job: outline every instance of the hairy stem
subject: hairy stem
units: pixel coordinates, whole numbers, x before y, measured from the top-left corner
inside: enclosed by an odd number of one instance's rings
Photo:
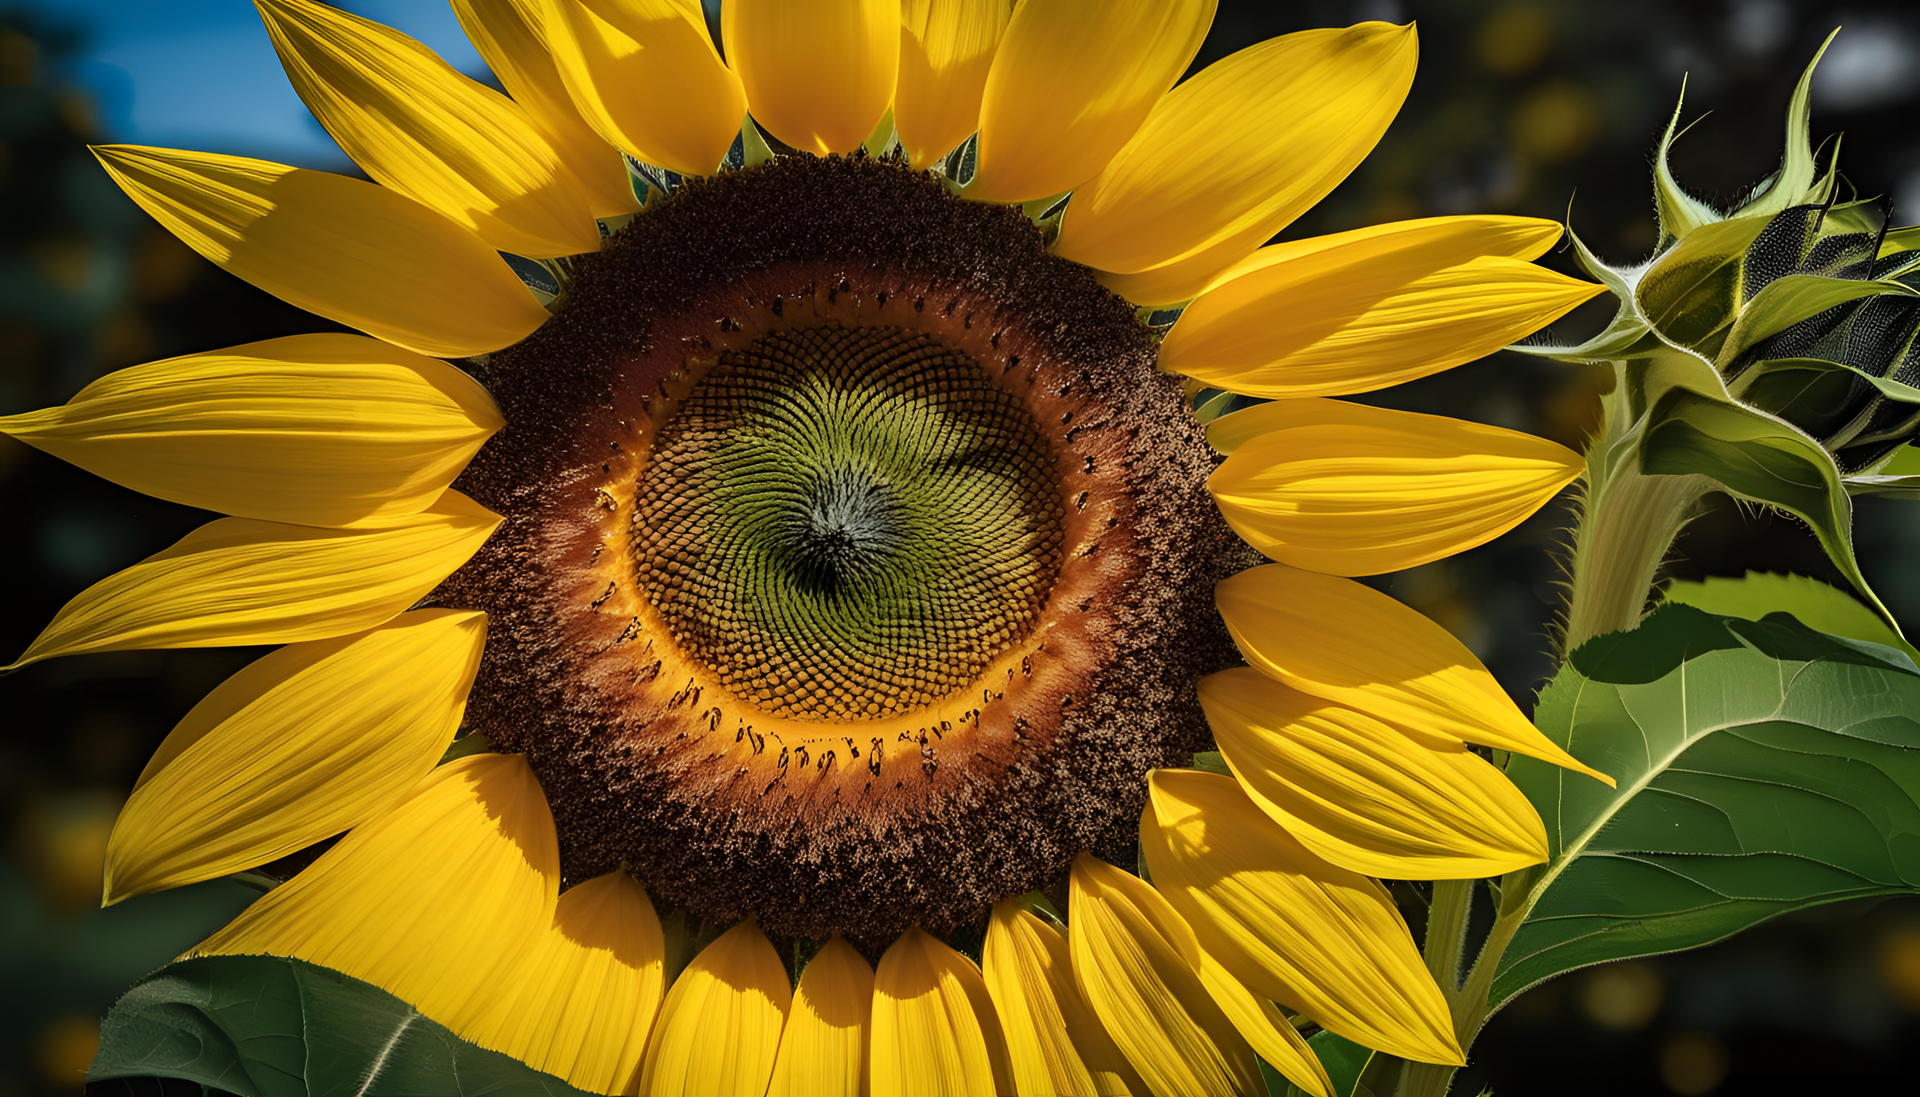
[[[1675,540],[1713,484],[1703,476],[1647,476],[1639,470],[1637,432],[1624,384],[1619,384],[1603,399],[1604,427],[1589,447],[1586,491],[1575,527],[1563,651],[1570,651],[1597,635],[1635,628],[1644,615],[1659,572]]]
[[[1443,880],[1434,883],[1423,949],[1426,965],[1450,1003],[1460,987],[1460,966],[1470,914],[1474,883],[1470,880]]]

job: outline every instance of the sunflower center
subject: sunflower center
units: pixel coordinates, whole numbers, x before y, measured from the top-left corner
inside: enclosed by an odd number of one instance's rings
[[[633,552],[638,581],[676,643],[709,669],[728,691],[763,712],[806,721],[862,720],[911,712],[960,691],[1029,629],[1056,575],[1065,511],[1042,433],[1016,397],[995,385],[978,363],[927,335],[889,326],[853,328],[836,325],[770,333],[722,355],[658,432],[635,498]]]
[[[467,705],[468,724],[532,764],[556,817],[566,877],[581,880],[624,864],[658,903],[723,923],[752,915],[773,936],[885,944],[916,923],[938,933],[981,918],[995,900],[1057,883],[1081,850],[1132,858],[1148,769],[1186,763],[1208,740],[1195,681],[1238,660],[1213,604],[1213,583],[1251,562],[1205,490],[1215,461],[1175,379],[1155,370],[1153,334],[1086,269],[1052,255],[1019,210],[962,200],[900,162],[794,155],[687,184],[655,201],[580,267],[550,324],[487,362],[484,378],[508,419],[459,484],[507,521],[436,598],[490,614],[484,661]]]

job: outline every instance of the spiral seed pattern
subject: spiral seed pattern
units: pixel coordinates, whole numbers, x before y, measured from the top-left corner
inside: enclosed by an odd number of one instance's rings
[[[824,721],[871,719],[913,711],[967,688],[995,657],[1027,634],[1058,573],[1065,518],[1064,499],[1041,431],[1018,397],[998,386],[974,360],[927,335],[896,328],[829,325],[767,334],[741,350],[726,352],[662,426],[636,491],[633,541],[638,582],[675,640],[738,697],[775,716]]]

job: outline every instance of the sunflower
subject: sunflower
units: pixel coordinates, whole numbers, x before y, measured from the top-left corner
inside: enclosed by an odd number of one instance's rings
[[[115,182],[172,232],[228,271],[346,328],[141,365],[98,380],[62,407],[0,419],[0,430],[127,487],[228,515],[76,596],[12,666],[85,651],[279,644],[194,707],[146,767],[112,834],[105,902],[322,852],[192,952],[298,957],[386,989],[466,1038],[597,1093],[1261,1094],[1260,1058],[1312,1093],[1329,1083],[1298,1030],[1316,1026],[1400,1057],[1460,1063],[1445,1000],[1379,879],[1475,879],[1543,860],[1541,820],[1472,743],[1598,775],[1541,737],[1461,643],[1355,577],[1415,566],[1493,539],[1525,518],[1583,471],[1575,453],[1513,431],[1337,400],[1466,363],[1541,327],[1598,290],[1533,266],[1559,227],[1513,216],[1439,217],[1266,245],[1358,165],[1396,114],[1415,71],[1414,28],[1372,22],[1259,43],[1179,83],[1212,23],[1211,0],[725,0],[714,28],[688,0],[453,0],[503,96],[392,30],[308,0],[256,0],[294,87],[372,182],[224,155],[123,146],[95,150]]]

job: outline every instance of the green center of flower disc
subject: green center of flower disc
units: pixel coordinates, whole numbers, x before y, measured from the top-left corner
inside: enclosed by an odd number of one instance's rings
[[[829,326],[769,333],[742,349],[725,352],[663,424],[636,493],[634,536],[638,582],[676,640],[738,697],[771,714],[810,721],[879,718],[923,708],[970,685],[984,667],[1031,628],[1058,571],[1065,507],[1045,442],[1030,413],[969,357],[924,334],[893,327]]]

